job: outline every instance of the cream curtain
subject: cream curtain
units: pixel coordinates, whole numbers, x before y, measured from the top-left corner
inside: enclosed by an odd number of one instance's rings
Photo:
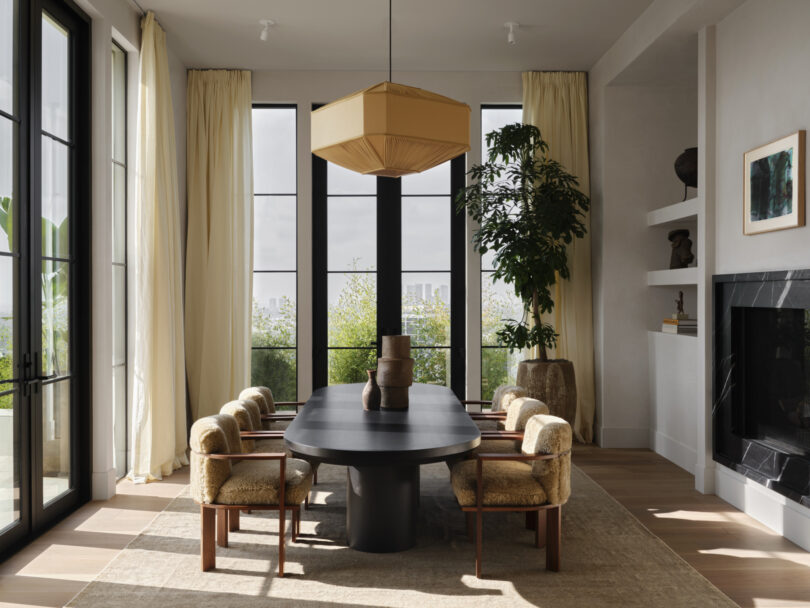
[[[579,179],[580,188],[584,194],[590,195],[589,181],[587,77],[585,72],[524,72],[523,77],[523,122],[537,126],[549,147],[549,154]],[[555,291],[555,306],[553,322],[559,336],[555,357],[571,360],[575,367],[578,401],[574,431],[579,441],[588,442],[593,441],[593,422],[595,405],[594,390],[594,358],[591,283],[591,254],[590,216],[585,220],[589,231],[585,238],[575,240],[568,250],[570,280],[558,281]]]
[[[191,411],[194,419],[219,412],[221,406],[249,385],[252,294],[252,222],[253,202],[252,167],[251,74],[247,71],[213,70],[208,71],[190,70],[188,76],[187,105],[187,177],[188,211],[185,306],[187,378]]]
[[[180,205],[178,193],[176,145],[165,34],[150,11],[142,20],[137,146],[135,233],[135,301],[132,424],[132,469],[129,475],[137,482],[159,479],[188,462],[186,457],[187,437],[183,339]]]

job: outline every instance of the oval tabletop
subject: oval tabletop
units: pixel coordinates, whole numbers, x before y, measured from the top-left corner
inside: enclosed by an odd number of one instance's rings
[[[480,432],[452,391],[446,387],[414,383],[409,392],[410,407],[406,410],[363,411],[361,396],[364,383],[326,386],[315,391],[285,431],[285,442],[294,454],[333,464],[356,466],[381,465],[412,465],[438,461],[470,451],[480,444]]]

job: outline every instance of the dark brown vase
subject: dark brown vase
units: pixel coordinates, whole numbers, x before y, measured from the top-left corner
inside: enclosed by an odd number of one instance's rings
[[[381,391],[376,379],[377,370],[366,370],[368,375],[368,381],[363,390],[362,395],[362,401],[364,410],[369,411],[380,410],[381,395]]]

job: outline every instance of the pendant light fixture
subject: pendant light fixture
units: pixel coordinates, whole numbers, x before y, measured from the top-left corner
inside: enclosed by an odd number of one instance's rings
[[[312,153],[324,159],[358,173],[389,177],[397,177],[427,170],[469,150],[470,109],[468,105],[429,91],[392,82],[391,35],[391,0],[389,0],[389,69],[388,80],[341,98],[312,112],[311,127]]]

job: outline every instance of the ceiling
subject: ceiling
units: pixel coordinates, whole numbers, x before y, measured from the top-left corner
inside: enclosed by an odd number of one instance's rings
[[[393,0],[393,70],[460,71],[588,70],[651,3],[647,0]],[[168,37],[170,47],[188,67],[226,67],[259,70],[386,70],[388,55],[388,2],[376,0],[138,0],[142,8],[154,10]],[[260,41],[260,18],[276,20],[267,42]],[[505,23],[511,21],[519,23],[516,45],[507,44]]]

